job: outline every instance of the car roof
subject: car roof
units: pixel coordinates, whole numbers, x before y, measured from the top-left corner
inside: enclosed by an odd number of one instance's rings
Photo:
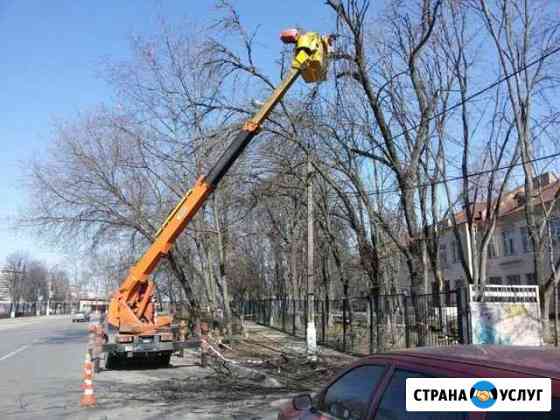
[[[552,347],[499,346],[495,345],[454,345],[441,347],[421,347],[380,354],[379,356],[404,359],[408,360],[413,359],[417,362],[428,361],[446,361],[466,365],[475,365],[492,369],[515,371],[537,375],[560,378],[560,350]],[[370,358],[376,358],[373,354]]]

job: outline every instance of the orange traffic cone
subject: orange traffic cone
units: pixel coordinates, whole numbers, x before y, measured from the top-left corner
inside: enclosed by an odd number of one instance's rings
[[[80,405],[84,407],[89,406],[96,406],[96,397],[94,396],[92,379],[93,377],[93,364],[91,360],[90,352],[87,352],[85,357],[84,368],[84,383],[82,384],[82,388],[84,392],[80,400]]]

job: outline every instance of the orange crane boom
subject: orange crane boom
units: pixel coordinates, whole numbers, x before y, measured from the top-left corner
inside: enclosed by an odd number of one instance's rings
[[[290,70],[256,114],[248,120],[215,165],[206,176],[200,177],[169,215],[157,234],[154,242],[145,253],[130,270],[127,277],[113,296],[108,309],[107,322],[122,334],[151,334],[159,328],[169,326],[172,320],[170,316],[162,316],[154,317],[153,297],[155,286],[149,277],[160,261],[169,251],[178,237],[225,175],[253,138],[260,131],[261,125],[297,78],[301,75],[307,83],[325,80],[326,74],[328,50],[332,37],[324,37],[312,32],[301,34],[294,30],[282,32],[281,38],[283,42],[295,44],[295,56]]]

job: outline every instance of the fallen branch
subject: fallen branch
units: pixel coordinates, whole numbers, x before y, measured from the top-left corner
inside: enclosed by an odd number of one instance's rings
[[[225,358],[222,354],[211,345],[208,341],[201,337],[201,341],[204,341],[207,345],[210,350],[223,361],[227,363],[235,364],[239,364],[238,363],[237,361]]]
[[[231,347],[227,345],[222,342],[219,342],[218,345],[227,349],[228,350],[233,351],[235,350]]]

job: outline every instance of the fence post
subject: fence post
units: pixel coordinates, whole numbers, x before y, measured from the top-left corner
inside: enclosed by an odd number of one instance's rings
[[[304,337],[307,337],[308,323],[308,309],[309,303],[308,296],[306,293],[304,301],[304,326],[305,324],[304,333]]]
[[[294,309],[294,315],[292,318],[292,335],[295,336],[296,334],[296,321],[297,311],[296,304],[296,300],[294,297],[292,300],[292,306]]]
[[[382,323],[380,307],[380,297],[379,292],[374,294],[375,321],[376,327],[376,339],[377,351],[379,352],[383,350],[383,338]]]
[[[270,299],[266,299],[265,301],[264,316],[264,325],[270,326],[270,317],[271,303]]]
[[[254,300],[252,303],[252,318],[254,322],[258,324],[258,300]]]
[[[281,303],[282,319],[282,331],[285,332],[286,332],[286,311],[287,313],[286,297],[284,296],[283,295]]]
[[[343,352],[346,352],[347,348],[347,295],[345,294],[343,298]]]
[[[368,296],[369,316],[369,352],[370,354],[374,353],[373,336],[373,321],[374,323],[373,316],[373,297],[371,294]]]
[[[443,335],[445,341],[447,342],[447,335],[448,335],[445,327],[444,316],[444,311],[443,304],[445,300],[446,299],[442,299],[441,293],[440,291],[437,295],[437,303],[439,322],[439,328],[441,333],[439,334]]]
[[[468,314],[466,313],[465,306],[463,288],[460,287],[456,289],[457,313],[457,322],[459,338],[459,344],[467,344],[469,341],[467,332],[468,330]]]
[[[268,324],[269,326],[269,318],[268,314],[269,306],[269,300],[267,299],[265,299],[263,303],[263,325],[267,326]]]
[[[411,347],[410,340],[410,333],[408,303],[408,298],[407,294],[403,294],[404,308],[404,318],[405,338],[405,342],[406,348],[410,348]]]
[[[319,303],[321,303],[321,342],[322,344],[326,343],[326,322],[325,315],[326,317],[325,310],[325,306],[326,302],[323,300]]]
[[[414,345],[419,346],[425,345],[424,342],[426,337],[422,337],[420,336],[422,332],[420,326],[420,321],[419,317],[420,313],[420,309],[418,305],[416,293],[413,289],[410,294],[411,307],[412,307],[414,315],[414,321],[411,326],[413,326],[416,333],[416,337]]]

